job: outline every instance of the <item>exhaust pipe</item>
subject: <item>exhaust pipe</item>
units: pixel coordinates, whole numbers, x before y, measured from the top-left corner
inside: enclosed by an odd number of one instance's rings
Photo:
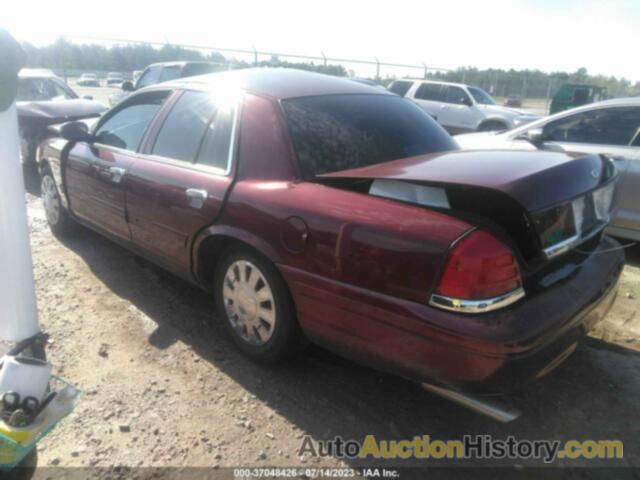
[[[449,389],[429,384],[423,382],[422,387],[427,390],[451,401],[489,417],[502,423],[508,423],[518,418],[522,413],[520,410],[494,398],[486,398],[476,397]]]

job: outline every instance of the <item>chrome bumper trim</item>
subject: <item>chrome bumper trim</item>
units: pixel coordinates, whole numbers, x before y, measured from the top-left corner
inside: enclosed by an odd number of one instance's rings
[[[481,300],[467,300],[455,299],[440,295],[433,294],[429,301],[429,305],[439,308],[455,312],[464,313],[483,313],[492,311],[506,307],[516,302],[525,296],[525,292],[523,288],[519,288],[503,295],[489,299]]]
[[[568,251],[580,244],[590,239],[605,229],[608,225],[608,221],[607,221],[590,232],[585,235],[575,235],[551,246],[543,250],[548,260]]]

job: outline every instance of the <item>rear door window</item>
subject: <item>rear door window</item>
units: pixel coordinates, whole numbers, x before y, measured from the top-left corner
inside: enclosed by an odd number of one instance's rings
[[[467,94],[462,88],[455,86],[447,86],[445,91],[444,102],[453,104],[457,104],[461,105],[470,103],[470,100]]]
[[[220,105],[216,110],[215,115],[209,123],[206,130],[204,139],[197,157],[196,162],[200,164],[208,165],[224,171],[228,170],[230,163],[230,156],[235,110],[233,106],[224,106]]]
[[[417,99],[435,101],[443,101],[443,86],[439,84],[422,83],[416,92],[415,97]]]
[[[173,107],[163,124],[151,153],[155,155],[177,160],[191,162],[195,160],[198,150],[208,124],[215,112],[215,106],[204,92],[185,91]]]
[[[405,96],[408,91],[412,86],[413,82],[409,81],[395,81],[389,86],[389,91],[390,91],[400,96]]]
[[[191,163],[195,162],[226,170],[229,153],[231,132],[233,123],[234,108],[230,106],[218,106],[213,96],[205,92],[185,91],[173,107],[161,128],[151,154],[158,156]]]

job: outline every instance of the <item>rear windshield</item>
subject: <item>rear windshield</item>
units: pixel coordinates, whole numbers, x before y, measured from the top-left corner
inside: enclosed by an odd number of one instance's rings
[[[316,175],[361,167],[418,155],[457,149],[455,142],[433,119],[415,104],[409,100],[389,95],[355,95],[351,94],[309,97],[283,100],[283,107],[302,173],[305,178],[312,178]]]

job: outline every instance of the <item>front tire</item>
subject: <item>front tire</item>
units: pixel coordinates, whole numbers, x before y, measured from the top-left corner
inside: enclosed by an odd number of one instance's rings
[[[229,251],[217,265],[214,284],[217,311],[225,327],[240,350],[252,360],[262,363],[274,363],[287,358],[298,352],[306,344],[295,315],[295,309],[287,287],[280,274],[272,263],[246,248],[237,248]]]
[[[66,209],[62,205],[60,196],[53,176],[50,170],[47,169],[43,171],[41,178],[41,194],[47,222],[53,234],[58,237],[62,237],[69,234],[72,230],[73,226],[73,221],[70,217]]]

